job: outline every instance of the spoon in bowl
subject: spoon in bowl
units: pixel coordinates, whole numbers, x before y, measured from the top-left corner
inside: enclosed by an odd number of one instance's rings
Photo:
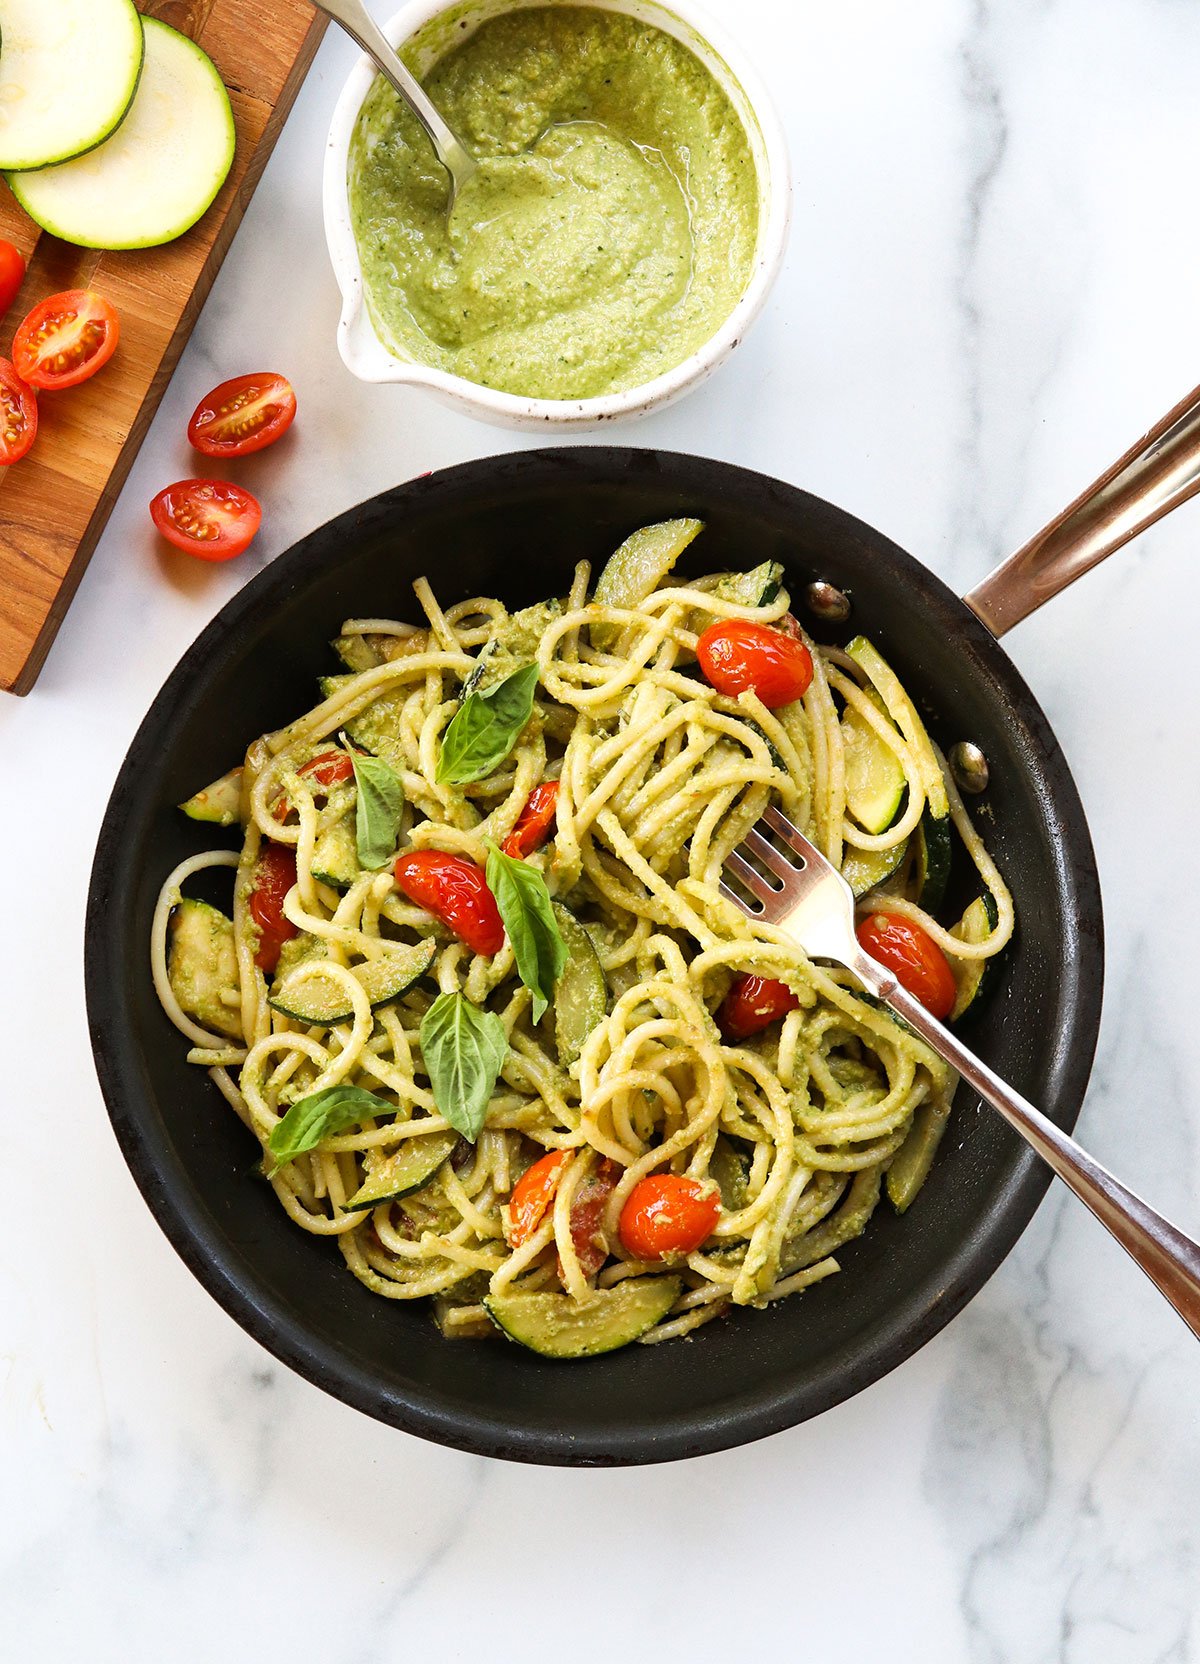
[[[339,24],[373,61],[378,69],[408,106],[429,137],[437,157],[451,176],[451,202],[476,170],[478,164],[432,103],[413,74],[406,68],[360,0],[311,0],[312,4]]]

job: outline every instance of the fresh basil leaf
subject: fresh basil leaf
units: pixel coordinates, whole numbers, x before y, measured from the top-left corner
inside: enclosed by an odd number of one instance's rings
[[[312,1149],[323,1140],[361,1122],[364,1118],[385,1115],[394,1117],[397,1106],[360,1087],[338,1085],[298,1099],[271,1131],[267,1145],[279,1168]]]
[[[569,955],[554,915],[548,888],[539,870],[524,861],[504,855],[493,843],[489,843],[485,875],[514,951],[519,977],[533,994],[533,1021],[538,1022],[547,1008]]]
[[[356,841],[359,864],[364,870],[374,871],[386,865],[395,852],[405,798],[401,780],[387,762],[375,756],[350,749],[357,791],[356,806]]]
[[[509,754],[532,713],[534,693],[538,679],[538,666],[532,664],[520,668],[487,691],[469,693],[443,735],[436,775],[441,784],[464,785],[486,778]]]
[[[458,992],[441,994],[426,1014],[420,1026],[421,1051],[439,1113],[461,1134],[474,1144],[485,1122],[488,1104],[509,1047],[504,1024],[496,1014],[481,1010]]]

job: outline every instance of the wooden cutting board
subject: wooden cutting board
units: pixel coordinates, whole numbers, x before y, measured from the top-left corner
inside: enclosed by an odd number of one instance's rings
[[[9,354],[14,327],[27,310],[48,294],[71,287],[95,287],[116,304],[122,320],[121,344],[114,360],[95,379],[65,394],[42,396],[38,440],[27,459],[0,474],[0,688],[20,694],[30,691],[314,55],[327,20],[305,0],[139,0],[142,13],[160,18],[195,39],[212,57],[230,92],[239,138],[233,169],[217,201],[196,227],[172,245],[130,254],[80,250],[38,231],[0,184],[0,236],[14,243],[30,262],[22,295],[0,327],[0,353]]]

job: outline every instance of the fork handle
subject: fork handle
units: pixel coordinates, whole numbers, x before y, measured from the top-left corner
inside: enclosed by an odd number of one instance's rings
[[[1134,1194],[1068,1135],[991,1070],[925,1009],[882,965],[864,953],[846,967],[926,1041],[948,1063],[1014,1128],[1086,1205],[1132,1257],[1200,1339],[1200,1246]]]

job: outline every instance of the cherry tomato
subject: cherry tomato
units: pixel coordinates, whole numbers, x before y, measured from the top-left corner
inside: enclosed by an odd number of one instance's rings
[[[31,385],[44,390],[59,390],[72,387],[92,377],[116,352],[120,331],[118,314],[112,304],[94,291],[79,289],[52,295],[37,305],[17,328],[12,355],[20,375]]]
[[[602,1225],[609,1198],[621,1175],[620,1165],[605,1157],[581,1182],[573,1199],[570,1217],[570,1230],[573,1244],[583,1275],[589,1278],[597,1272],[609,1256],[609,1249],[602,1232]],[[560,1261],[559,1276],[563,1281]]]
[[[353,764],[349,755],[341,751],[333,750],[314,757],[296,771],[299,776],[312,778],[315,783],[314,796],[322,796],[335,786],[346,782],[353,778]],[[282,795],[273,807],[277,819],[285,820],[291,812],[291,805],[286,795]]]
[[[32,447],[38,429],[38,411],[36,397],[31,388],[20,378],[11,362],[5,358],[0,358],[0,466],[7,466],[22,459]]]
[[[267,372],[242,376],[222,383],[205,397],[197,407],[188,425],[187,436],[192,446],[206,456],[218,458],[242,457],[264,449],[280,438],[291,426],[297,411],[297,401],[290,383],[281,375]]]
[[[276,969],[282,944],[297,935],[297,928],[283,913],[284,900],[297,879],[295,851],[289,846],[267,841],[263,846],[254,868],[248,904],[250,914],[259,931],[259,944],[254,963],[268,975]]]
[[[18,295],[24,280],[26,269],[25,259],[11,242],[0,240],[0,315],[7,313]]]
[[[744,973],[736,978],[716,1014],[717,1025],[726,1041],[737,1042],[763,1030],[782,1017],[799,1006],[799,1000],[784,983]]]
[[[151,516],[159,532],[178,548],[201,559],[212,562],[228,560],[244,552],[257,534],[262,518],[261,506],[249,492],[234,484],[212,480],[191,479],[178,482],[159,493],[150,505]]]
[[[774,709],[802,697],[811,683],[813,672],[812,657],[804,643],[788,633],[747,620],[729,619],[712,624],[700,635],[695,652],[706,680],[719,692],[732,697],[744,691],[753,691],[767,708]]]
[[[622,1243],[629,1253],[642,1260],[657,1260],[669,1255],[686,1255],[695,1250],[711,1233],[720,1215],[720,1195],[715,1186],[673,1172],[647,1176],[634,1186],[621,1212],[619,1230]]]
[[[473,862],[453,854],[428,849],[409,852],[398,857],[394,869],[397,885],[410,900],[435,916],[456,934],[474,953],[491,956],[499,952],[504,942],[505,934],[496,901],[487,885],[483,870]]]
[[[510,1223],[509,1242],[514,1249],[519,1248],[533,1236],[551,1203],[571,1154],[569,1150],[549,1151],[533,1163],[517,1182],[511,1194],[508,1206]]]
[[[872,913],[859,923],[856,934],[861,945],[869,955],[892,972],[906,989],[940,1020],[949,1016],[956,1000],[956,984],[947,959],[934,941],[917,925],[901,914]]]
[[[542,846],[553,833],[560,785],[557,780],[549,780],[536,787],[524,806],[513,830],[502,846],[503,853],[522,860]]]

